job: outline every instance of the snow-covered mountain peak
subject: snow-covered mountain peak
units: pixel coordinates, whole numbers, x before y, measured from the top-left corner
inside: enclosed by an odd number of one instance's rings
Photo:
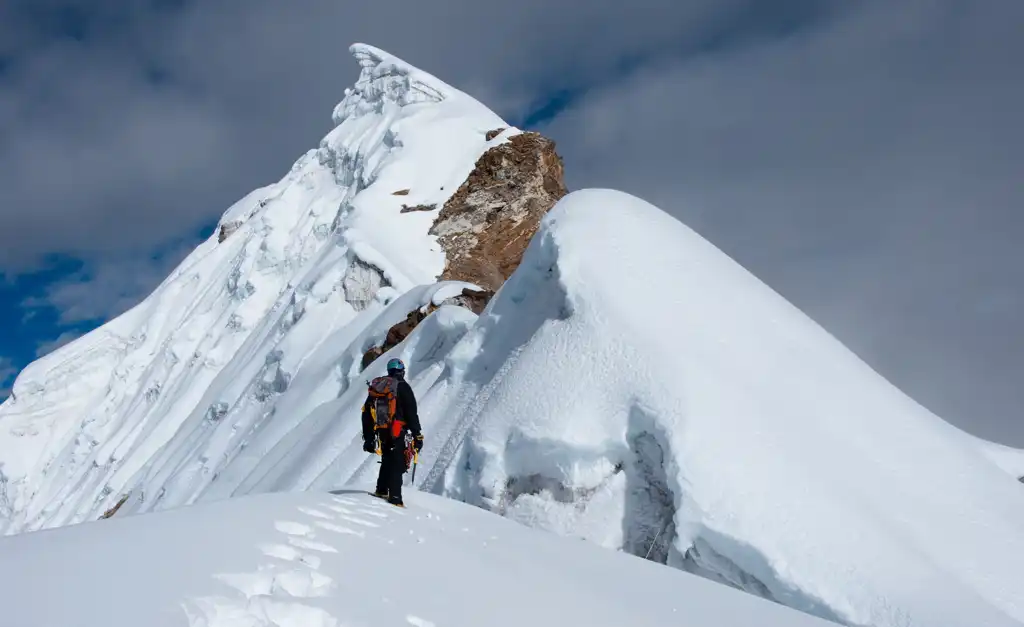
[[[334,117],[336,126],[359,109],[374,108],[387,101],[403,106],[413,103],[439,102],[456,94],[463,95],[439,79],[378,48],[366,44],[356,43],[349,50],[360,64],[361,72],[354,86],[345,90],[345,99],[335,108]]]
[[[522,522],[640,555],[851,626],[1020,627],[1024,622],[1024,592],[1016,559],[1024,550],[1024,492],[1014,478],[1024,471],[1022,453],[969,438],[907,398],[786,301],[676,219],[637,198],[607,190],[585,190],[566,197],[561,162],[550,140],[511,127],[471,97],[376,48],[355,45],[361,75],[334,111],[334,127],[277,182],[252,192],[225,211],[218,227],[150,296],[131,311],[28,367],[0,409],[0,532],[8,534],[270,492],[317,492],[373,485],[378,459],[364,452],[359,417],[367,381],[393,356],[405,359],[426,436],[415,487],[471,503]],[[323,502],[309,495],[263,500],[258,517],[269,530],[282,508]],[[256,615],[232,613],[268,581],[261,576],[237,598],[207,608],[246,620]],[[463,507],[431,537],[462,542]],[[234,502],[207,511],[232,512],[231,525],[255,511]],[[192,546],[192,531],[173,533],[173,546]],[[187,585],[191,560],[174,580]],[[163,523],[137,527],[167,535]],[[121,537],[100,525],[108,544]],[[123,530],[138,521],[114,521]]]
[[[511,127],[498,139],[487,133],[509,126],[481,103],[379,49],[357,44],[351,49],[360,65],[360,76],[334,112],[334,128],[279,181],[251,192],[225,211],[214,233],[180,264],[150,296],[127,313],[26,368],[15,382],[13,396],[0,407],[0,530],[10,533],[90,519],[111,506],[155,465],[165,474],[161,456],[175,458],[165,447],[185,427],[228,423],[232,448],[219,450],[230,459],[243,450],[254,429],[275,413],[275,400],[289,388],[300,367],[329,334],[348,328],[348,341],[333,347],[332,358],[346,351],[363,329],[388,304],[417,285],[433,284],[446,267],[446,252],[430,231],[440,209],[469,176],[481,155],[519,133]],[[359,359],[315,375],[320,394],[302,400],[330,399],[359,374]],[[214,468],[228,459],[196,455],[195,489],[215,479]],[[361,355],[369,345],[351,348]]]
[[[361,66],[359,77],[333,111],[334,128],[310,151],[298,160],[285,180],[306,187],[317,187],[320,174],[329,173],[343,192],[331,221],[315,224],[318,238],[335,231],[360,259],[379,270],[387,282],[401,291],[413,285],[434,282],[444,269],[444,252],[429,231],[437,215],[433,211],[402,212],[409,207],[440,208],[469,175],[477,158],[499,142],[487,137],[488,131],[508,124],[481,103],[438,79],[375,47],[355,43],[350,50]],[[254,217],[261,216],[254,228],[275,227],[288,232],[297,216],[275,216],[282,208],[271,206],[279,185],[254,191],[224,213],[218,228],[219,239],[225,239]],[[285,253],[269,241],[262,255],[274,265]],[[290,202],[284,210],[304,209],[305,204]],[[501,141],[519,134],[513,127]]]

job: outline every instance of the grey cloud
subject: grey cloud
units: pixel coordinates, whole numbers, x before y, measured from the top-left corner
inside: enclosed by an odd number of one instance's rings
[[[734,51],[667,61],[593,94],[548,129],[563,148],[573,184],[619,186],[651,200],[688,223],[814,317],[889,378],[944,417],[983,436],[1024,445],[1019,381],[1024,373],[1024,331],[1019,320],[1024,303],[1024,258],[1019,245],[1024,233],[1022,173],[1024,169],[1024,89],[1015,60],[1024,57],[1024,40],[1014,34],[1014,24],[1024,23],[1024,9],[1018,3],[869,3],[811,30]]]
[[[12,59],[0,76],[0,277],[34,269],[55,253],[83,258],[91,270],[132,255],[144,260],[153,248],[193,234],[254,187],[279,179],[295,159],[328,132],[330,112],[358,71],[346,48],[354,41],[364,41],[387,49],[476,95],[508,117],[519,115],[549,88],[576,87],[613,70],[623,57],[645,58],[672,44],[675,38],[744,10],[750,1],[701,0],[674,7],[657,0],[639,0],[630,4],[601,0],[580,6],[533,1],[487,5],[469,1],[346,3],[306,0],[284,3],[225,0],[197,3],[123,3],[110,0],[0,0],[0,55]],[[51,301],[67,311],[93,311],[89,289],[64,286]],[[141,284],[127,272],[117,290],[128,300],[141,298],[154,284]],[[68,12],[84,22],[75,27],[80,39],[53,38],[61,17]]]
[[[606,0],[588,3],[586,9],[536,0],[488,5],[470,1],[342,3],[312,0],[283,3],[230,0],[183,4],[175,10],[154,9],[155,4],[45,0],[31,3],[8,0],[2,38],[22,33],[8,52],[16,61],[0,82],[0,266],[14,273],[38,263],[46,253],[59,252],[94,258],[144,250],[216,219],[231,202],[254,187],[278,179],[295,159],[328,131],[330,111],[358,71],[346,48],[357,39],[381,46],[499,105],[522,106],[538,96],[540,88],[582,82],[608,71],[624,56],[652,55],[680,35],[742,8],[746,3],[703,0],[672,9],[657,0],[639,0],[627,6]],[[82,40],[54,39],[50,23],[66,13],[78,20]]]
[[[43,254],[57,252],[87,256],[143,252],[211,220],[211,200],[229,201],[234,195],[221,190],[218,172],[230,179],[241,174],[229,157],[232,145],[215,105],[149,86],[126,70],[104,64],[102,57],[83,64],[76,73],[61,74],[60,66],[80,48],[74,44],[57,51],[49,51],[23,63],[9,82],[4,109],[15,112],[0,123],[0,190],[0,264],[16,270]],[[56,77],[51,81],[35,77]]]
[[[142,263],[139,274],[113,271],[127,259],[147,259],[152,248],[190,236],[252,188],[275,180],[328,130],[330,110],[358,70],[346,51],[353,40],[379,45],[474,95],[508,118],[524,115],[528,106],[554,89],[582,93],[584,98],[546,129],[559,141],[572,186],[597,185],[630,190],[676,214],[815,317],[885,374],[946,417],[983,435],[1024,445],[1024,433],[1016,423],[1022,350],[1020,237],[1021,89],[1013,63],[1021,57],[1021,4],[1003,0],[982,3],[791,0],[770,3],[742,0],[481,3],[464,0],[345,3],[311,0],[284,3],[229,0],[189,3],[123,3],[102,1],[81,42],[56,42],[20,24],[0,1],[0,55],[17,59],[0,73],[0,269],[17,273],[56,251],[86,258],[86,271],[56,286],[34,305],[57,306],[66,322],[108,317],[146,294],[169,269]],[[68,2],[33,0],[32,6],[63,6]]]

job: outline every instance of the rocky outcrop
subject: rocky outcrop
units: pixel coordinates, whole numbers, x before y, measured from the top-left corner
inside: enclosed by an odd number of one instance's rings
[[[360,366],[365,370],[376,359],[403,341],[422,321],[440,307],[431,304],[409,312],[406,319],[394,325],[389,329],[381,346],[372,347],[364,353]],[[470,310],[478,315],[482,313],[487,304],[494,295],[494,291],[479,291],[466,288],[459,295],[445,299],[440,305],[451,305],[460,306]]]
[[[431,211],[436,210],[437,207],[436,204],[423,204],[412,206],[411,207],[403,203],[400,213],[407,213],[419,211]]]
[[[446,254],[446,266],[439,279],[465,281],[495,291],[515,270],[542,217],[567,191],[564,181],[563,162],[555,150],[554,142],[535,132],[523,132],[486,151],[478,160],[468,178],[442,208],[430,231],[437,237]],[[505,129],[496,129],[486,135],[491,139],[498,137]]]
[[[487,151],[479,158],[467,179],[441,209],[430,231],[437,237],[446,254],[446,267],[438,279],[462,281],[483,287],[482,291],[464,289],[461,294],[446,300],[442,304],[461,306],[479,315],[498,289],[517,267],[544,214],[566,193],[562,160],[556,152],[554,142],[536,133],[526,132],[517,134]],[[429,305],[408,313],[406,319],[391,327],[381,345],[372,347],[363,354],[362,369],[401,342],[438,307]],[[437,205],[403,205],[401,213],[437,210]],[[491,142],[505,132],[505,127],[487,132],[486,139]],[[409,190],[396,190],[392,195],[407,195]]]
[[[105,511],[100,517],[101,520],[110,518],[116,514],[119,509],[123,506],[130,496],[130,492],[121,496],[114,506]]]
[[[218,243],[222,243],[232,234],[239,229],[242,224],[242,221],[232,221],[220,225],[218,236]]]
[[[494,291],[488,290],[479,291],[466,288],[460,295],[446,299],[442,304],[447,304],[461,306],[472,311],[477,315],[481,314],[495,293]]]

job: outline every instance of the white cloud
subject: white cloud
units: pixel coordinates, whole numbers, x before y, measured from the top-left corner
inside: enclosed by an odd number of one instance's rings
[[[86,322],[106,322],[134,306],[152,291],[194,247],[199,241],[187,240],[157,257],[140,260],[134,259],[105,260],[88,264],[81,270],[48,285],[43,294],[25,299],[21,304],[27,315],[49,308],[56,310],[60,327]]]
[[[36,352],[36,357],[40,358],[50,353],[82,336],[82,333],[77,331],[65,331],[55,338],[51,340],[40,343],[37,347]]]

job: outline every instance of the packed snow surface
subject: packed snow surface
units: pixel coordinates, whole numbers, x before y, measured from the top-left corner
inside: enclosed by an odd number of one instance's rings
[[[467,505],[425,494],[414,495],[407,510],[398,509],[363,493],[342,490],[337,494],[285,494],[251,497],[4,538],[0,538],[0,606],[4,625],[23,627],[102,625],[106,627],[339,627],[347,625],[435,627],[515,627],[584,625],[596,627],[687,625],[693,627],[824,627],[828,623],[678,571],[526,528]]]

